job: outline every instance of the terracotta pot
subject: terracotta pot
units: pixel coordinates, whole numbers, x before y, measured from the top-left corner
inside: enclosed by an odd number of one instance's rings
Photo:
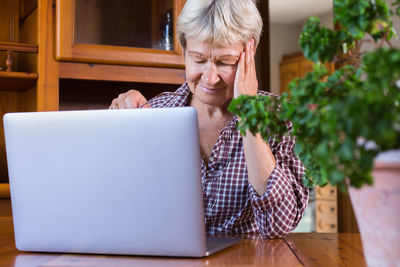
[[[373,176],[374,182],[373,186],[363,186],[361,189],[349,188],[349,192],[351,200],[360,231],[364,252],[368,266],[400,266],[400,161],[392,162],[383,162],[375,161]]]

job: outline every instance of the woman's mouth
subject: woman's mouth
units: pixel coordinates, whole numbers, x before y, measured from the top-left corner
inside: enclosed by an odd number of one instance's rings
[[[199,85],[198,85],[204,92],[209,93],[217,93],[221,90],[224,88],[214,88],[206,87]]]

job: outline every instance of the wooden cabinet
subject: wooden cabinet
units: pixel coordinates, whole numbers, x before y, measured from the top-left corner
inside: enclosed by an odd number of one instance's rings
[[[315,210],[315,224],[317,232],[334,233],[338,232],[337,193],[337,189],[331,186],[320,187],[316,186],[315,189]],[[280,75],[281,87],[280,92],[282,93],[288,90],[289,83],[295,78],[299,78],[304,77],[307,73],[313,69],[313,62],[305,58],[301,52],[297,52],[289,55],[284,55],[280,65]],[[334,64],[329,62],[326,66],[331,74],[334,70]]]
[[[33,11],[37,7],[31,7],[27,0],[2,0],[0,3],[0,111],[1,119],[6,112],[31,111],[36,110],[36,97],[35,90],[38,79],[37,62],[38,56],[37,33],[37,12]],[[0,124],[0,183],[8,182],[8,175],[3,126],[2,121]],[[7,185],[0,184],[0,199],[5,195],[10,193]]]
[[[35,29],[36,25],[31,23],[30,19],[24,19],[25,15],[28,10],[24,0],[19,0],[20,4],[19,6],[16,0],[2,0],[0,3],[0,116],[2,120],[4,113],[15,111],[21,111],[34,109],[34,99],[32,96],[38,76],[34,63],[37,58],[37,45],[34,38],[28,34]],[[5,148],[3,125],[1,121],[0,126],[0,235],[7,233],[12,229],[11,208],[9,196],[10,196],[7,174],[7,165]]]
[[[75,34],[77,31],[75,18],[79,15],[74,11],[77,4],[92,6],[100,2],[118,5],[118,1],[72,0],[0,0],[0,115],[10,112],[45,111],[107,108],[112,99],[131,88],[140,90],[148,99],[165,90],[174,90],[185,81],[183,61],[180,55],[181,51],[175,34],[170,47],[160,46],[161,28],[164,22],[162,17],[157,16],[171,11],[173,32],[176,33],[176,18],[185,1],[181,0],[153,0],[149,1],[135,0],[121,0],[125,3],[140,3],[147,6],[148,12],[152,13],[150,21],[142,20],[143,16],[147,17],[148,13],[139,14],[139,20],[132,15],[124,20],[132,19],[147,31],[151,26],[151,40],[149,47],[139,43],[131,46],[105,43],[78,43],[88,33],[83,31],[78,38]],[[12,228],[10,204],[10,194],[4,136],[3,123],[0,121],[0,234]],[[95,25],[102,32],[104,23],[113,24],[120,19],[107,13],[107,20]],[[87,17],[83,16],[80,23],[85,25]],[[150,22],[149,26],[144,26]]]
[[[9,189],[7,184],[0,184],[0,235],[4,234],[9,232],[9,229],[12,229],[12,221],[11,217],[12,215],[11,206],[11,202],[9,196]]]
[[[337,212],[337,191],[336,187],[328,185],[324,187],[315,186],[316,194],[315,212],[316,222],[316,232],[332,233],[336,233],[338,231]]]
[[[121,0],[110,1],[92,0],[57,0],[57,15],[56,56],[57,60],[93,63],[99,63],[148,66],[178,67],[183,68],[184,64],[176,32],[176,23],[177,17],[184,4],[184,0],[157,0],[143,1]]]
[[[280,64],[280,92],[282,93],[288,90],[288,86],[294,78],[301,78],[305,76],[308,72],[312,71],[313,67],[313,62],[305,58],[301,52],[297,52],[292,54],[284,55]],[[331,74],[334,70],[334,63],[327,63],[326,66]]]
[[[163,91],[174,90],[185,81],[183,61],[176,34],[176,19],[186,0],[152,0],[148,1],[134,0],[101,1],[91,0],[2,0],[0,4],[0,113],[32,111],[46,111],[107,108],[113,98],[130,89],[140,90],[148,99]],[[0,122],[0,183],[7,183],[8,179],[3,130]],[[134,38],[119,40],[116,25],[124,25],[130,21],[137,24],[134,28],[131,23],[123,31],[132,30]],[[162,44],[163,30],[166,26],[165,14],[168,14],[173,34],[169,45]],[[112,15],[113,6],[118,6],[117,11],[124,12],[128,4],[133,10],[127,10],[125,19],[118,14]],[[9,53],[5,50],[12,49],[13,71],[6,71]],[[145,42],[139,35],[145,31],[149,33]],[[8,194],[8,186],[0,188],[0,193]],[[104,32],[109,35],[105,37],[101,36]],[[26,53],[28,48],[33,51]],[[98,30],[95,34],[94,29]]]
[[[84,98],[87,104],[86,108],[108,108],[106,101],[102,100],[102,103],[89,103],[96,100],[95,94],[108,95],[108,103],[120,93],[132,89],[140,90],[148,99],[162,91],[162,89],[153,90],[159,85],[164,85],[164,90],[174,90],[185,81],[184,64],[176,33],[176,23],[177,17],[186,0],[160,0],[142,1],[122,0],[112,1],[90,0],[50,0],[55,3],[53,11],[49,11],[50,24],[56,28],[56,34],[49,29],[46,34],[56,49],[52,52],[50,46],[48,52],[56,56],[53,62],[47,62],[46,66],[50,66],[49,72],[56,68],[56,78],[50,76],[47,81],[51,83],[51,88],[56,88],[57,99],[53,98],[51,108],[57,110],[64,110],[73,107],[85,107]],[[64,106],[64,98],[70,90],[74,91],[75,100],[68,96],[68,104]],[[167,24],[170,33],[168,46],[164,41]],[[82,81],[81,85],[75,83],[73,88],[68,87],[70,79]],[[100,90],[85,90],[84,87],[95,87]],[[75,88],[83,89],[78,93]],[[104,81],[103,85],[97,82]],[[78,105],[71,103],[75,101]]]
[[[176,22],[178,14],[185,4],[185,0],[26,0],[0,0],[0,42],[33,44],[37,51],[31,55],[14,55],[16,64],[15,72],[11,73],[0,72],[0,114],[18,111],[56,111],[60,110],[108,108],[113,98],[130,89],[137,89],[148,99],[163,91],[174,91],[185,81],[185,71],[176,32]],[[2,123],[0,123],[0,196],[9,197],[9,191],[5,149]],[[171,43],[166,45],[163,39],[167,16],[170,16],[173,34]],[[258,49],[264,56],[269,52],[268,26],[265,22],[264,38]],[[268,1],[261,3],[263,18],[268,22]],[[0,68],[4,67],[7,56],[6,52],[0,51]],[[260,64],[263,74],[268,64],[268,57],[262,57]],[[116,10],[123,13],[114,15],[111,10]],[[128,36],[131,29],[133,36]],[[122,30],[122,34],[117,31]]]
[[[10,232],[10,228],[11,230],[13,228],[11,212],[11,203],[9,198],[0,198],[0,235],[6,234]]]
[[[300,72],[300,63],[296,61],[292,62],[285,62],[285,64],[281,64],[280,67],[280,81],[281,85],[280,92],[281,94],[286,91],[290,82],[294,79],[298,77],[301,77]]]

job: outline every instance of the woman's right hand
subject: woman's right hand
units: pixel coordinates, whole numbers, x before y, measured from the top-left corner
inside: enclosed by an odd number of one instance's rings
[[[140,107],[148,101],[146,99],[139,91],[135,90],[130,90],[128,91],[120,94],[117,98],[113,99],[109,109],[121,109],[138,108]],[[143,106],[143,108],[147,108],[151,107],[147,104]]]

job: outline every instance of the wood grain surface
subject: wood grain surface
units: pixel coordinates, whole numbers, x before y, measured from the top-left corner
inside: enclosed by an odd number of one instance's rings
[[[283,239],[277,239],[267,240],[260,237],[249,237],[245,238],[237,244],[233,246],[208,257],[202,258],[157,257],[129,256],[97,255],[62,254],[48,253],[35,253],[19,252],[15,247],[13,235],[11,233],[5,234],[0,234],[0,266],[22,266],[26,267],[35,266],[95,266],[99,267],[106,266],[186,266],[302,266],[295,254],[291,250],[287,245]]]
[[[326,233],[294,233],[287,236],[285,240],[289,246],[305,266],[322,266],[326,267],[333,266],[350,266],[354,267],[361,266],[366,266],[360,236],[358,233],[344,233],[338,234]]]
[[[35,266],[96,266],[100,267],[107,266],[210,266],[332,266],[366,266],[359,234],[341,234],[299,233],[289,234],[285,239],[264,239],[259,236],[244,236],[240,243],[208,257],[200,258],[158,257],[101,255],[40,253],[19,252],[15,247],[12,224],[8,222],[9,232],[0,232],[0,266],[22,266],[26,267]]]

